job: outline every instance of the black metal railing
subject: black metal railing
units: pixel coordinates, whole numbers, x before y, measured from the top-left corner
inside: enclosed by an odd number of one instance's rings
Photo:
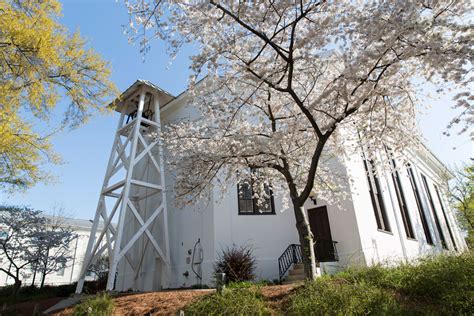
[[[295,264],[302,263],[302,254],[301,245],[297,244],[290,244],[283,253],[278,259],[279,269],[279,277],[280,283],[288,270]],[[316,259],[319,262],[334,262],[339,260],[338,256],[337,245],[338,241],[319,239],[317,239],[314,246]]]
[[[320,239],[316,239],[318,240],[315,240],[315,255],[318,262],[332,262],[337,261],[339,260],[338,256],[337,247],[337,241]]]
[[[279,270],[279,279],[281,284],[282,279],[290,267],[294,264],[301,263],[302,261],[302,256],[301,245],[297,244],[290,244],[280,257],[278,258]]]

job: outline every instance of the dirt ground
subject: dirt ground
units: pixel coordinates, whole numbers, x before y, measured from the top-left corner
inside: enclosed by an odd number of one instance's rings
[[[136,294],[131,294],[120,296],[115,298],[115,315],[133,316],[144,315],[175,315],[187,305],[191,303],[198,298],[211,293],[216,290],[174,290],[172,291],[151,292]],[[294,285],[278,285],[274,286],[267,286],[262,288],[262,293],[270,308],[276,310],[285,305],[289,293],[294,289]],[[73,313],[71,308],[55,314],[55,316],[69,316]]]
[[[289,295],[287,295],[296,289],[297,285],[276,285],[274,286],[267,286],[262,288],[262,293],[268,306],[273,310],[282,310],[284,306],[288,303]]]

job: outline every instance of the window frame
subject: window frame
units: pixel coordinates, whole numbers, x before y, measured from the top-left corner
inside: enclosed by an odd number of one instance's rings
[[[392,169],[391,175],[393,183],[395,188],[398,204],[403,222],[406,235],[408,239],[416,240],[416,236],[411,219],[403,188],[401,181],[400,175],[397,169],[396,162],[392,155],[389,153],[389,158]]]
[[[61,262],[61,268],[56,271],[56,275],[59,276],[64,276],[65,274],[66,266],[66,262]]]
[[[420,173],[420,174],[425,190],[433,215],[435,223],[436,228],[438,231],[439,236],[441,240],[441,245],[443,249],[449,250],[441,225],[434,203],[431,192],[429,188],[429,187],[426,176],[422,173]]]
[[[373,161],[367,159],[363,156],[363,161],[366,173],[371,200],[374,213],[377,225],[377,229],[382,232],[392,233],[391,227],[381,189],[381,185],[374,166]],[[369,165],[370,167],[371,170],[369,170]]]
[[[426,241],[428,245],[434,245],[434,241],[433,238],[432,233],[429,226],[425,208],[422,203],[421,198],[420,192],[417,185],[414,172],[411,165],[407,163],[406,168],[407,172],[412,188],[413,193],[418,210]]]
[[[252,203],[252,212],[242,212],[241,209],[241,202],[240,189],[241,185],[240,181],[237,185],[237,193],[238,211],[238,215],[251,215],[249,216],[256,215],[276,215],[274,203],[274,196],[270,186],[268,186],[268,187],[270,194],[270,205],[271,211],[269,212],[260,212],[258,209],[256,198],[253,197],[253,182],[251,179],[247,181],[250,188],[252,197],[251,199]]]
[[[441,197],[438,186],[434,183],[433,184],[434,188],[437,195],[438,199],[442,212],[448,231],[451,240],[455,251],[458,251],[458,248],[455,240],[454,235],[452,231],[450,223],[448,220],[445,210],[443,202],[441,198]]]

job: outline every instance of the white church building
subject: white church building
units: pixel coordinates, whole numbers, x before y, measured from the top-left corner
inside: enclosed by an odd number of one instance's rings
[[[131,289],[148,291],[169,288],[190,287],[197,284],[214,285],[214,262],[225,247],[246,245],[252,247],[257,264],[256,275],[259,280],[282,280],[301,259],[299,242],[292,210],[283,211],[281,200],[274,197],[265,209],[257,207],[252,198],[249,186],[241,187],[242,194],[238,195],[238,183],[221,199],[216,186],[214,198],[194,205],[178,208],[174,202],[174,175],[167,170],[164,161],[168,154],[156,137],[166,123],[193,116],[188,107],[189,98],[186,92],[174,97],[148,81],[138,80],[126,90],[115,104],[116,111],[121,113],[95,217],[90,239],[87,248],[82,274],[86,274],[87,266],[107,251],[110,262],[108,289],[122,291]],[[407,261],[418,257],[447,252],[461,252],[467,247],[446,197],[446,181],[453,175],[426,147],[422,146],[412,156],[411,162],[392,173],[384,171],[372,172],[372,166],[360,156],[345,158],[340,165],[340,170],[354,180],[344,184],[349,196],[340,207],[320,196],[306,201],[305,207],[316,242],[316,250],[320,273],[332,273],[351,265],[366,265]],[[81,278],[76,292],[82,291]],[[106,230],[98,226],[103,220]],[[391,164],[402,164],[394,159]]]

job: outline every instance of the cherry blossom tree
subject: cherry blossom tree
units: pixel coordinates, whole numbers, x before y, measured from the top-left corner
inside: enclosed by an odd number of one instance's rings
[[[168,42],[171,56],[175,55],[183,44],[191,43],[198,48],[192,59],[193,74],[189,84],[189,106],[199,112],[198,117],[169,124],[164,137],[171,156],[166,159],[175,169],[177,178],[176,191],[182,202],[190,202],[210,195],[216,183],[224,190],[238,182],[252,177],[255,197],[263,204],[268,194],[264,189],[266,185],[285,196],[289,195],[303,252],[305,273],[308,278],[316,278],[316,269],[313,238],[303,205],[312,192],[325,197],[340,193],[331,162],[363,147],[366,156],[371,156],[386,146],[397,152],[416,144],[418,132],[414,121],[421,82],[428,81],[443,91],[456,90],[455,104],[461,111],[451,124],[467,131],[473,110],[469,83],[472,79],[472,4],[462,1],[220,1],[215,0],[191,2],[151,0],[130,0],[126,3],[131,16],[127,33],[131,40],[139,41],[144,52],[148,51],[151,37]]]
[[[65,267],[66,263],[72,258],[69,247],[70,243],[78,236],[73,231],[72,227],[65,224],[63,218],[59,216],[46,216],[40,211],[31,209],[26,207],[8,206],[0,206],[0,227],[3,233],[0,239],[0,256],[5,259],[6,264],[0,265],[0,271],[13,278],[14,282],[14,289],[12,295],[16,296],[22,284],[22,278],[31,271],[33,272],[33,286],[36,278],[36,273],[41,272],[41,287],[43,287],[46,276]]]
[[[19,290],[22,284],[22,279],[23,275],[29,267],[37,261],[37,254],[35,250],[37,245],[36,241],[44,221],[40,211],[32,210],[27,208],[10,206],[0,206],[0,227],[5,233],[0,240],[0,256],[5,259],[6,264],[0,265],[0,271],[13,278],[14,284],[12,296],[17,296]]]
[[[75,233],[73,228],[64,221],[64,217],[60,215],[62,211],[52,216],[45,217],[43,227],[36,237],[38,239],[37,246],[37,258],[35,262],[35,273],[40,271],[41,277],[40,288],[43,288],[45,283],[46,277],[50,274],[66,268],[68,263],[73,259],[73,254],[71,251],[71,243],[77,238],[77,234]]]

